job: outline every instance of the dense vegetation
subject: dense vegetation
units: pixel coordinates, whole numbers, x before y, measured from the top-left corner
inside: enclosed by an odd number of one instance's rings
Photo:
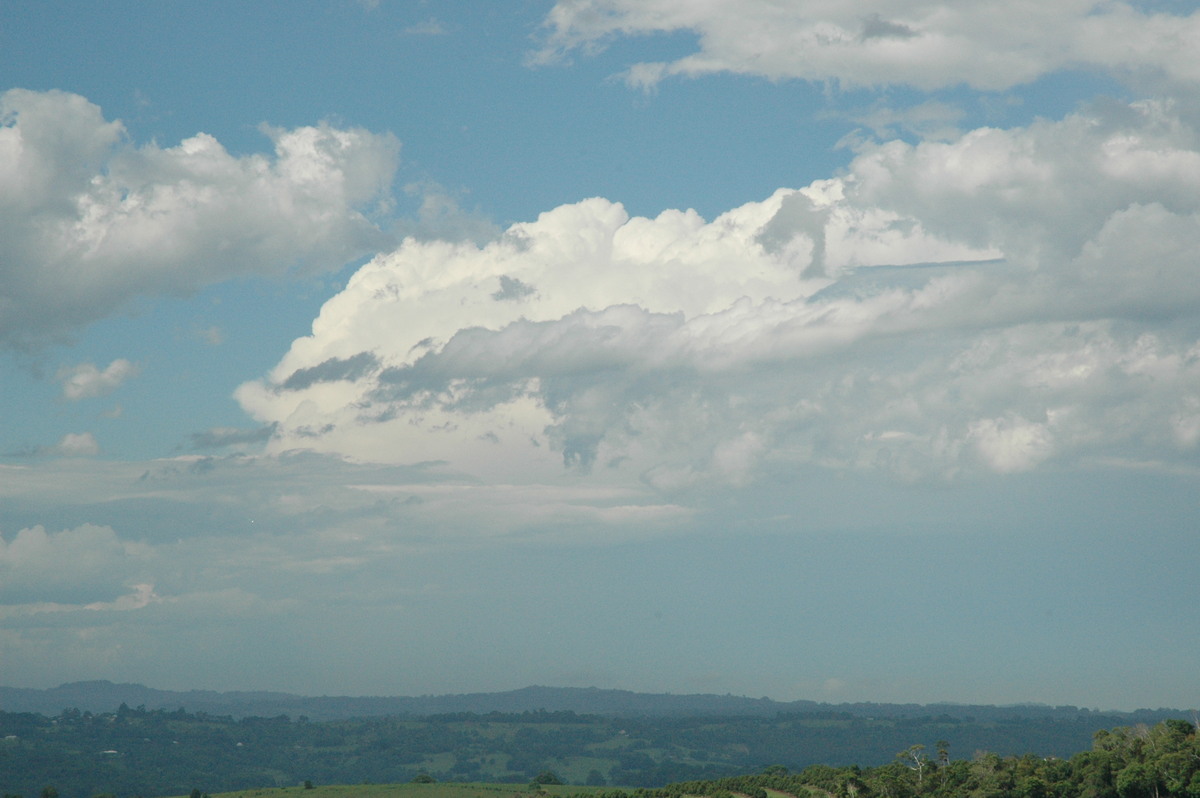
[[[634,791],[635,798],[683,798],[689,796],[765,798],[782,795],[806,798],[1200,798],[1200,742],[1195,725],[1184,720],[1168,720],[1153,727],[1143,726],[1097,731],[1092,749],[1065,759],[1032,755],[1001,757],[993,753],[977,752],[971,759],[952,759],[946,741],[940,741],[932,757],[920,743],[899,752],[892,763],[874,768],[810,766],[793,775],[783,766],[772,766],[755,775],[673,784],[659,789]],[[609,791],[598,798],[625,798],[623,791]]]
[[[407,782],[422,774],[435,781],[527,783],[550,771],[569,784],[672,790],[654,798],[677,798],[679,791],[728,792],[763,798],[772,790],[810,798],[800,787],[824,798],[907,798],[967,793],[985,798],[1158,798],[1177,795],[1200,798],[1200,780],[1191,780],[1200,756],[1191,724],[1181,720],[1097,734],[1092,752],[1082,753],[1096,729],[1094,716],[978,722],[949,716],[869,719],[836,712],[784,714],[769,718],[618,718],[577,715],[573,712],[465,713],[417,718],[365,718],[317,723],[304,719],[213,716],[182,711],[132,709],[123,705],[115,714],[68,710],[53,718],[30,713],[0,713],[0,791],[35,798],[50,784],[61,798],[207,793],[291,785]],[[754,777],[761,783],[719,781],[761,768],[772,761],[780,768]],[[703,786],[664,788],[662,784],[703,781]],[[1087,790],[1063,785],[1090,784]]]

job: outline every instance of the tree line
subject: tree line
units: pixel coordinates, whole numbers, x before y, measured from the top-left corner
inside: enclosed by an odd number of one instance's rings
[[[671,784],[658,789],[618,790],[576,796],[582,798],[779,798],[784,795],[793,798],[1200,798],[1200,739],[1195,722],[1170,718],[1152,727],[1144,724],[1095,732],[1091,749],[1066,758],[1031,754],[1004,756],[979,750],[969,758],[952,758],[948,741],[938,741],[933,753],[917,743],[897,753],[891,763],[876,767],[811,765],[793,773],[781,765],[770,766],[757,774]]]

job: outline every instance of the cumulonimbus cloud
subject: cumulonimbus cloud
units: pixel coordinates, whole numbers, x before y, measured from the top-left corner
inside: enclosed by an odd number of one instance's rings
[[[272,155],[233,156],[213,137],[201,132],[171,148],[130,143],[120,122],[106,120],[98,107],[76,94],[9,90],[0,99],[0,346],[34,345],[111,314],[134,296],[185,292],[238,275],[283,273],[290,269],[329,269],[383,246],[390,240],[368,216],[375,202],[387,196],[398,161],[399,144],[392,136],[324,124],[287,130],[263,127],[275,150]]]
[[[309,448],[370,462],[444,461],[474,473],[546,475],[567,466],[679,488],[706,479],[747,480],[759,470],[803,462],[837,468],[881,469],[905,478],[950,477],[964,470],[1023,471],[1057,460],[1096,458],[1162,461],[1192,456],[1200,427],[1200,346],[1196,332],[1200,290],[1193,253],[1200,247],[1200,154],[1195,132],[1168,102],[1098,108],[1018,130],[974,130],[950,141],[865,145],[844,175],[743,206],[707,222],[691,211],[630,218],[618,204],[597,198],[555,209],[485,245],[412,240],[362,267],[265,379],[242,385],[236,396],[250,415],[275,429],[272,448]]]
[[[671,75],[695,76],[723,72],[836,83],[844,87],[909,85],[928,90],[963,84],[979,89],[1000,90],[1033,81],[1053,71],[1083,66],[1127,74],[1154,72],[1175,81],[1200,81],[1200,65],[1194,55],[1200,45],[1200,10],[1181,15],[1140,3],[1083,0],[1049,3],[1027,1],[1001,4],[986,2],[933,3],[926,0],[900,0],[883,4],[861,0],[833,3],[810,0],[782,3],[765,0],[718,0],[702,3],[682,3],[671,0],[560,0],[545,18],[546,40],[532,60],[550,62],[573,50],[599,48],[615,37],[690,31],[698,35],[698,51],[673,61],[633,64],[626,76],[632,84],[648,87]]]

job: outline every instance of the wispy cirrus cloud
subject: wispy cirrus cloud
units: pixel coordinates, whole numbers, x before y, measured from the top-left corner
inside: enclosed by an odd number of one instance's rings
[[[221,448],[238,445],[264,442],[270,438],[275,429],[273,425],[268,425],[259,428],[249,429],[226,427],[213,428],[205,431],[191,434],[192,449],[206,449]]]
[[[434,17],[429,18],[406,27],[403,32],[407,35],[428,36],[441,36],[449,34],[449,30],[445,24]]]

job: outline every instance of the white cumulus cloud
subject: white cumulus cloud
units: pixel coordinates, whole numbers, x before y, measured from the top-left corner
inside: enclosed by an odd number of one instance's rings
[[[56,377],[62,384],[64,397],[72,401],[109,395],[128,379],[138,374],[139,370],[136,365],[125,359],[116,359],[102,370],[90,363],[84,363],[69,367],[62,367]]]
[[[84,524],[75,528],[52,532],[41,526],[25,528],[8,537],[0,535],[0,604],[30,604],[44,602],[79,604],[115,601],[129,590],[125,582],[136,574],[139,561],[145,553],[143,546],[120,540],[111,527]]]
[[[1069,0],[1054,2],[970,0],[951,4],[921,0],[825,2],[814,0],[781,3],[770,0],[713,0],[701,3],[672,0],[559,0],[545,19],[546,41],[533,60],[551,61],[575,49],[595,50],[616,37],[689,31],[698,36],[698,51],[673,61],[635,63],[626,76],[635,85],[650,86],[671,75],[695,76],[723,72],[836,83],[846,87],[905,84],[928,90],[963,84],[979,89],[998,90],[1030,82],[1053,71],[1086,66],[1124,74],[1154,73],[1175,81],[1200,81],[1200,65],[1194,55],[1200,47],[1200,10],[1176,13],[1139,3]]]
[[[99,446],[94,436],[90,431],[81,433],[67,433],[60,439],[59,443],[49,449],[46,453],[68,457],[92,456],[99,453]]]
[[[279,274],[293,268],[328,269],[379,247],[389,239],[365,214],[388,192],[397,163],[399,144],[392,136],[322,125],[292,129],[262,128],[274,147],[273,155],[232,156],[214,137],[201,132],[170,148],[130,143],[120,122],[105,120],[99,107],[74,94],[13,89],[0,97],[0,345],[33,345],[110,314],[136,295],[185,292],[241,274]]]

